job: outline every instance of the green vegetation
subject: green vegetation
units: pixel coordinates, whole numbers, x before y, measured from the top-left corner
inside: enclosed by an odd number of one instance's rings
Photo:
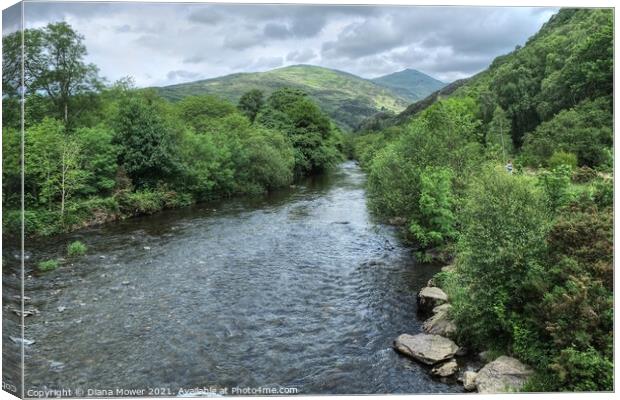
[[[405,69],[405,70],[372,79],[372,81],[378,84],[389,88],[397,94],[407,100],[411,102],[419,100],[440,89],[447,84],[431,77],[419,71],[411,69]]]
[[[33,68],[28,70],[28,91],[25,124],[25,228],[26,235],[50,235],[108,221],[146,214],[220,197],[240,195],[256,195],[290,185],[297,178],[326,171],[341,160],[342,138],[340,131],[307,94],[299,90],[286,88],[271,91],[265,100],[262,92],[254,90],[242,95],[238,105],[211,95],[191,96],[174,103],[167,101],[154,90],[135,89],[129,78],[104,87],[95,67],[84,63],[86,52],[82,37],[63,22],[25,31],[26,55]],[[20,125],[19,114],[14,112],[19,103],[18,89],[21,34],[15,33],[4,38],[4,60],[7,67],[3,79],[7,95],[3,102],[6,117],[3,126],[3,227],[6,234],[19,234],[21,226],[21,204]],[[86,249],[75,243],[68,248],[69,255],[77,255]],[[49,57],[49,53],[62,54],[62,63]]]
[[[37,264],[37,268],[41,271],[49,271],[54,270],[59,266],[59,262],[57,260],[52,259],[48,260],[42,261]]]
[[[87,246],[83,243],[79,241],[75,241],[70,243],[67,247],[67,255],[70,257],[75,257],[82,256],[86,253],[87,249]]]
[[[308,94],[311,99],[343,129],[348,130],[356,128],[363,119],[383,110],[398,112],[402,111],[408,103],[408,99],[397,94],[390,88],[345,72],[309,65],[296,65],[258,73],[240,73],[217,78],[168,86],[156,89],[164,98],[176,101],[192,96],[209,94],[219,96],[232,102],[239,102],[242,96],[252,90],[259,90],[266,96],[281,88],[289,88],[298,89]]]
[[[612,11],[567,9],[559,11],[525,46],[495,60],[490,68],[442,95],[432,96],[410,107],[401,116],[370,120],[358,135],[349,137],[354,155],[368,172],[369,207],[383,218],[401,217],[407,220],[403,233],[419,250],[455,261],[455,268],[436,277],[451,299],[459,344],[473,349],[513,355],[537,369],[526,389],[536,391],[613,390],[613,182],[609,176],[612,169]],[[504,167],[512,158],[515,169],[511,174]]]

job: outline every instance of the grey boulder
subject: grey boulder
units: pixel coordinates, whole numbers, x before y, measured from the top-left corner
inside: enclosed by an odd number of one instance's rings
[[[521,389],[527,380],[533,372],[529,367],[518,360],[507,356],[500,356],[500,357],[484,366],[478,373],[475,379],[476,385],[479,393],[497,393],[513,391],[517,391]]]
[[[421,333],[416,335],[402,334],[394,341],[394,346],[396,350],[421,362],[428,365],[433,365],[451,358],[455,355],[459,348],[452,340],[438,335]]]

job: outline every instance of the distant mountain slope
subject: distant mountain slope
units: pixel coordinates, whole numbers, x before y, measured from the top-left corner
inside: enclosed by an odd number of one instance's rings
[[[404,110],[410,102],[395,93],[390,89],[349,73],[316,66],[304,65],[295,65],[265,72],[249,73],[239,73],[216,78],[157,88],[162,96],[173,101],[192,95],[213,94],[237,103],[242,94],[252,89],[261,89],[267,96],[278,88],[285,87],[297,88],[305,91],[342,127],[346,129],[355,129],[362,120],[382,110],[386,110],[398,113]]]
[[[372,79],[372,81],[381,85],[389,88],[402,97],[413,102],[424,98],[430,94],[446,86],[445,83],[414,69],[405,69],[405,70],[393,73]]]

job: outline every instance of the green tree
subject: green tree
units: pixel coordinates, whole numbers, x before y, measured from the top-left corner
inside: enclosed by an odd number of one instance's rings
[[[119,105],[118,114],[114,122],[115,128],[114,144],[119,146],[119,164],[138,187],[148,186],[153,187],[160,181],[172,178],[178,170],[177,159],[177,138],[166,125],[156,105],[140,96],[132,96],[122,101]]]
[[[416,240],[425,248],[441,244],[446,240],[454,237],[456,233],[454,227],[455,219],[452,209],[454,201],[452,191],[452,181],[453,174],[451,170],[446,168],[434,168],[430,167],[423,170],[420,177],[419,217],[411,223],[409,229]]]
[[[85,64],[84,59],[87,54],[83,36],[79,34],[66,22],[60,22],[49,24],[40,31],[40,53],[31,61],[37,64],[32,67],[33,73],[32,90],[43,90],[56,106],[58,115],[65,123],[69,125],[70,108],[76,108],[72,112],[73,117],[83,111],[84,98],[78,99],[81,95],[85,96],[100,89],[101,85],[97,67],[93,64]]]
[[[255,122],[254,121],[264,103],[263,96],[263,92],[257,89],[253,89],[243,94],[240,99],[238,103],[238,109],[248,117],[251,122]]]

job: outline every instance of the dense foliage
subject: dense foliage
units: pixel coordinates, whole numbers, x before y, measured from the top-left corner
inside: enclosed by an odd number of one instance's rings
[[[495,60],[490,68],[463,84],[451,94],[423,103],[404,124],[392,125],[399,118],[375,119],[364,125],[366,130],[351,138],[354,155],[369,173],[368,188],[371,209],[388,220],[406,221],[404,234],[414,245],[432,255],[454,260],[456,268],[437,277],[450,298],[459,343],[469,348],[510,354],[535,367],[537,372],[526,390],[613,390],[613,247],[612,120],[612,12],[608,10],[561,10],[525,46]]]
[[[264,101],[262,92],[253,90],[243,95],[238,105],[210,95],[189,97],[172,104],[153,90],[135,89],[129,78],[104,87],[95,66],[84,63],[86,52],[82,37],[64,22],[25,31],[27,77],[24,152],[25,229],[27,234],[52,234],[90,224],[136,215],[153,213],[165,208],[181,206],[218,197],[249,194],[254,195],[289,185],[294,179],[327,170],[341,158],[341,134],[331,121],[304,92],[285,88],[275,91]],[[3,105],[6,117],[3,126],[3,178],[4,232],[19,233],[21,178],[19,99],[19,71],[21,35],[17,33],[5,37],[3,82],[7,90]]]

